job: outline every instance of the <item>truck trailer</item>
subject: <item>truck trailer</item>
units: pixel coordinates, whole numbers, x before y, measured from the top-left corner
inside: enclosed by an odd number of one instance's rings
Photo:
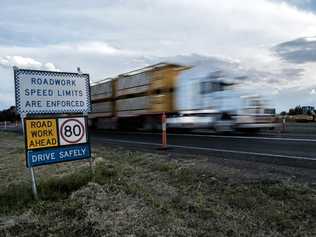
[[[194,67],[168,63],[160,63],[132,71],[95,83],[91,86],[92,108],[92,113],[89,114],[90,124],[96,128],[115,129],[134,128],[152,130],[161,128],[161,116],[164,112],[167,116],[167,129],[213,129],[217,131],[233,131],[237,130],[246,131],[256,131],[262,129],[271,129],[275,127],[274,119],[271,114],[265,114],[263,100],[258,96],[244,96],[235,89],[236,82],[233,78],[223,75],[217,70],[208,65],[203,64]]]

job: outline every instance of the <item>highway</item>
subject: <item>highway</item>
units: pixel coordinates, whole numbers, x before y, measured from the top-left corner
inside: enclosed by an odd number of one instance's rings
[[[227,159],[234,159],[251,160],[288,165],[302,166],[310,168],[316,168],[316,135],[308,134],[304,137],[304,134],[300,133],[280,134],[276,132],[271,132],[253,135],[223,135],[208,133],[168,133],[168,148],[165,152],[185,154],[204,155],[211,157],[219,157]],[[161,133],[145,132],[91,131],[91,136],[92,144],[95,142],[115,146],[125,147],[140,150],[159,152],[161,145]]]
[[[164,151],[160,151],[161,143],[161,133],[157,132],[152,132],[130,131],[129,132],[105,130],[91,130],[90,135],[92,146],[96,143],[101,144],[120,147],[125,147],[130,149],[153,152],[164,152],[164,153],[201,155],[216,159],[226,159],[247,160],[293,166],[300,166],[310,168],[316,168],[316,124],[301,124],[293,123],[288,126],[285,133],[281,133],[277,131],[266,131],[255,135],[233,134],[216,134],[209,131],[201,131],[181,133],[168,133],[168,149]],[[18,129],[12,125],[4,129],[0,126],[0,130],[15,131]]]

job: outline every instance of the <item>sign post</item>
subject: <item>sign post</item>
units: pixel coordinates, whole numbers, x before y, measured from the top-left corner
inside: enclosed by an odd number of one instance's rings
[[[93,164],[92,156],[90,156],[89,162],[90,164],[91,176],[94,177],[94,169]],[[88,113],[84,113],[84,116],[88,117]],[[79,70],[78,71],[80,72],[80,68],[78,68]],[[88,127],[88,124],[85,125]],[[94,180],[94,179],[93,177],[93,182]]]
[[[38,200],[38,195],[36,181],[34,172],[33,167],[30,167],[31,176],[32,180],[32,189],[34,196],[35,199]]]
[[[30,172],[31,176],[32,184],[32,188],[33,194],[35,199],[38,200],[38,195],[36,181],[34,172],[33,167],[29,166],[26,167],[29,167]],[[21,119],[22,127],[23,135],[25,136],[24,120],[26,116],[25,114],[21,114]]]
[[[91,149],[87,129],[87,116],[78,115],[74,116],[70,116],[67,114],[76,113],[86,114],[91,111],[90,86],[89,75],[80,73],[56,72],[21,69],[14,67],[15,91],[17,112],[21,114],[22,128],[25,139],[26,161],[26,165],[30,170],[32,181],[32,188],[35,199],[38,199],[35,174],[33,167],[63,162],[90,158],[90,165],[92,168],[91,155]],[[66,112],[67,116],[59,116],[59,114],[65,114]]]

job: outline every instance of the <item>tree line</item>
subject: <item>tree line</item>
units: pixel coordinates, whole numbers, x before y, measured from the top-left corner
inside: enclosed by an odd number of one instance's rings
[[[281,115],[303,115],[301,114],[308,115],[314,115],[312,116],[316,115],[316,109],[315,111],[314,107],[308,106],[303,106],[303,107],[299,105],[294,108],[290,108],[288,112],[285,111],[281,112]]]
[[[1,122],[5,121],[9,121],[14,122],[18,120],[19,120],[19,116],[17,112],[16,113],[16,109],[15,106],[12,106],[8,109],[0,111],[0,120]]]

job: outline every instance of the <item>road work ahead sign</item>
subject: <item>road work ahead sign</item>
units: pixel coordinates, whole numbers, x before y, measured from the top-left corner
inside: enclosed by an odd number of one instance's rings
[[[25,120],[26,128],[25,132],[26,130],[27,149],[36,149],[41,148],[54,147],[58,146],[57,127],[57,123],[56,119],[28,119],[30,120]]]
[[[26,148],[26,160],[27,167],[31,167],[36,166],[75,160],[90,158],[91,151],[90,150],[90,144],[88,143],[87,128],[87,117],[69,117],[65,118],[24,118],[26,140],[25,144]]]
[[[34,70],[18,69],[14,71],[15,85],[16,105],[17,111],[21,114],[36,114],[67,113],[86,113],[91,111],[90,94],[90,83],[88,74],[84,74],[60,72],[42,71]]]

